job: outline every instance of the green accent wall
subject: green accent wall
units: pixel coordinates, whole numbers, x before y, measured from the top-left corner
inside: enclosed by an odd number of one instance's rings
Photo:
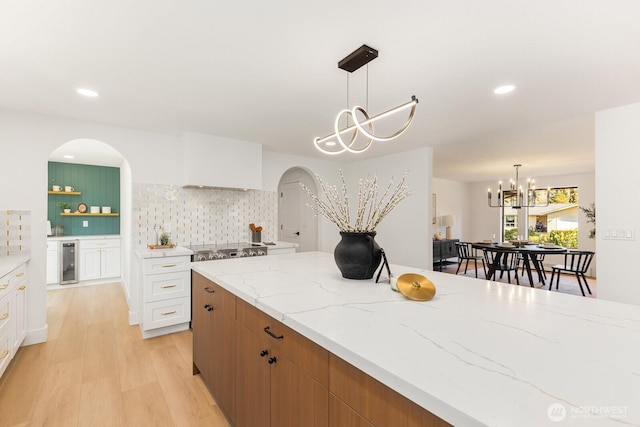
[[[107,217],[95,216],[60,216],[62,210],[56,205],[61,202],[68,202],[71,206],[71,211],[75,212],[79,203],[85,203],[89,213],[91,206],[110,206],[112,213],[120,213],[120,168],[55,162],[48,162],[48,187],[46,191],[52,190],[52,185],[71,186],[82,195],[58,194],[48,194],[48,217],[52,226],[59,225],[64,226],[64,236],[83,235],[120,235],[120,216]],[[83,227],[83,221],[88,221],[88,227]]]

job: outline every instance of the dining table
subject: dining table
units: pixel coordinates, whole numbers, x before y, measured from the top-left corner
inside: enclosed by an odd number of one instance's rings
[[[487,279],[491,279],[494,275],[504,255],[508,253],[516,252],[522,255],[523,264],[529,280],[530,286],[534,287],[533,277],[531,267],[532,264],[538,275],[538,283],[546,284],[544,277],[542,262],[538,259],[537,255],[563,255],[569,250],[565,247],[554,245],[515,243],[517,244],[502,242],[479,242],[471,244],[474,249],[495,251],[496,255],[493,260],[492,264],[487,266],[488,270]]]

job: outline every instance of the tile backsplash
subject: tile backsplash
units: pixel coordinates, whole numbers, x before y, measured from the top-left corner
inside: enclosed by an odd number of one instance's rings
[[[2,210],[0,213],[0,235],[2,239],[0,242],[0,256],[19,255],[30,254],[31,236],[31,212],[23,210]]]
[[[249,223],[263,227],[262,236],[263,241],[277,240],[277,192],[273,191],[218,189],[203,189],[187,188],[171,185],[133,183],[132,221],[133,243],[139,247],[156,244],[162,231],[170,232],[171,242],[184,246],[194,244],[243,242],[250,241]]]

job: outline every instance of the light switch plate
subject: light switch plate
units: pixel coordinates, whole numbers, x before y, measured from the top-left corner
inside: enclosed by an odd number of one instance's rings
[[[82,225],[84,228],[88,227],[88,220],[84,220],[82,224]]]

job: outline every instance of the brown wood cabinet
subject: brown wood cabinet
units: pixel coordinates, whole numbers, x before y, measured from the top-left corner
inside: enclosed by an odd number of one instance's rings
[[[331,394],[344,403],[353,413],[346,408],[339,408],[341,412],[340,419],[333,426],[350,425],[343,422],[350,420],[358,420],[357,414],[375,426],[419,427],[434,427],[449,426],[449,424],[363,372],[331,353],[330,358],[330,388]],[[358,421],[355,425],[366,425]]]
[[[193,345],[193,364],[194,374],[199,373],[218,405],[232,423],[235,423],[236,407],[235,389],[236,385],[236,333],[235,310],[235,296],[197,273],[192,273],[192,285],[193,305],[192,309]]]
[[[328,352],[284,325],[241,300],[237,300],[237,354],[236,427],[263,425],[279,426],[327,426],[329,410],[328,401]]]
[[[352,427],[391,426],[405,427],[432,426],[449,426],[447,423],[406,398],[265,313],[194,272],[192,280],[193,288],[193,364],[194,374],[200,373],[212,395],[231,423],[237,427],[271,426]]]

